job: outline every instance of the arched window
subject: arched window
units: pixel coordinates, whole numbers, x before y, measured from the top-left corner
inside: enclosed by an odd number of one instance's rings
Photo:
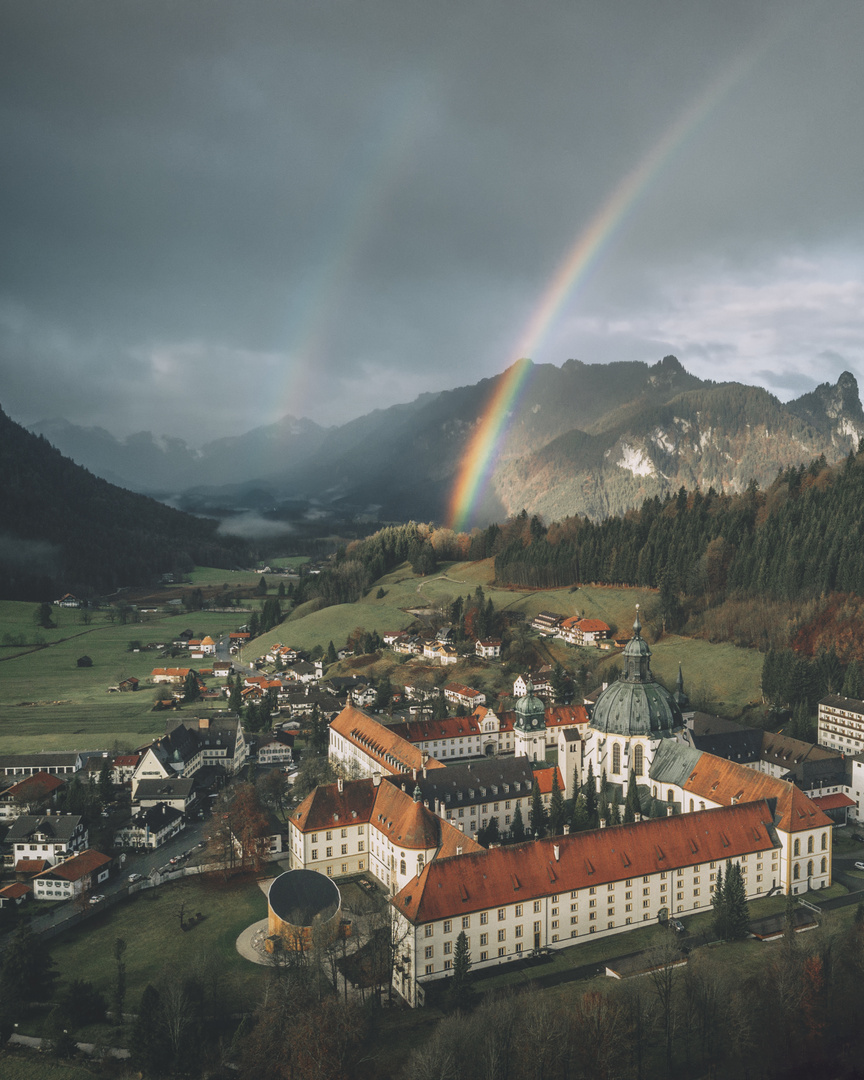
[[[633,771],[637,777],[642,775],[643,771],[643,747],[639,744],[637,744],[634,750],[633,759]]]
[[[827,833],[823,833],[821,837],[821,847],[822,851],[827,850]]]
[[[658,794],[656,785],[652,785],[652,796],[653,798],[657,798],[657,794]]]
[[[812,853],[814,849],[814,839],[811,834],[808,838],[808,848],[807,846],[808,853]]]
[[[800,839],[796,838],[794,842],[793,849],[793,856],[800,856]]]
[[[406,862],[404,859],[400,861],[400,873],[404,876],[407,872]]]
[[[798,880],[800,876],[800,866],[796,863],[793,869],[793,879]]]
[[[667,803],[674,803],[674,791],[670,788],[667,792]]]
[[[621,770],[621,749],[620,744],[616,743],[613,745],[612,758],[612,766],[611,770],[613,774],[619,774]]]
[[[827,858],[823,856],[821,860],[821,873],[824,874],[827,872]]]
[[[812,860],[809,860],[807,866],[807,874],[808,878],[813,876],[813,867],[814,865]]]
[[[417,856],[417,871],[418,877],[424,866],[425,860],[423,854]]]
[[[689,801],[689,811],[692,812],[694,811],[694,802],[691,798]]]

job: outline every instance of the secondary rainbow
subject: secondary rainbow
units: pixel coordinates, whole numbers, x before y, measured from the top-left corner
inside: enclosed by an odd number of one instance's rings
[[[550,280],[522,333],[516,355],[525,358],[540,346],[563,307],[623,225],[651,183],[687,138],[751,68],[763,50],[755,47],[742,55],[731,68],[714,80],[693,104],[666,130],[659,140],[620,183],[575,240]],[[461,460],[450,501],[448,519],[451,527],[458,531],[465,530],[484,492],[496,461],[498,451],[514,415],[519,393],[526,384],[532,367],[530,361],[521,358],[499,377]]]

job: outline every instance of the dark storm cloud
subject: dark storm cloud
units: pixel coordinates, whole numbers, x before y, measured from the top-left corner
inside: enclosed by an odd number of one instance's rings
[[[730,378],[752,379],[756,367],[770,387],[820,382],[826,349],[859,363],[864,341],[849,273],[862,256],[860,5],[573,3],[320,3],[208,0],[77,3],[6,0],[0,41],[0,244],[0,354],[4,358],[0,404],[23,421],[56,415],[123,434],[145,428],[198,440],[251,428],[291,411],[329,424],[428,390],[472,382],[505,367],[557,264],[614,188],[716,76],[738,62],[743,74],[669,156],[534,353],[537,361],[647,359],[673,351],[701,375],[721,364]]]

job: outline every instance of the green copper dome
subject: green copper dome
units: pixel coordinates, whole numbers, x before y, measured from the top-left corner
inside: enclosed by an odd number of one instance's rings
[[[515,706],[516,717],[515,726],[525,731],[538,730],[545,727],[545,707],[544,702],[533,694],[533,684],[529,679],[526,689],[526,695],[518,699]]]
[[[655,680],[650,668],[650,648],[642,637],[637,607],[634,635],[624,650],[624,671],[618,680],[607,687],[599,696],[593,710],[589,725],[593,729],[603,733],[630,736],[636,735],[662,738],[671,734],[673,730],[684,726],[681,711],[673,695]]]

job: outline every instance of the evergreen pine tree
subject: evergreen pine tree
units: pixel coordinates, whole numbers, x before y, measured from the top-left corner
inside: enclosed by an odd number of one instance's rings
[[[111,776],[111,765],[108,758],[104,758],[101,765],[98,784],[99,786],[99,796],[100,802],[103,808],[107,807],[112,800],[113,796],[113,786]]]
[[[589,761],[588,771],[584,788],[585,801],[589,824],[589,828],[595,828],[599,826],[598,804],[596,787],[593,771],[593,763]]]
[[[328,645],[327,652],[327,660],[328,664],[332,664],[337,662],[337,655],[333,641],[331,639]]]
[[[546,834],[547,822],[547,813],[539,789],[539,785],[535,776],[533,783],[530,816],[530,823],[531,829],[536,839],[542,838]]]
[[[197,674],[194,670],[190,669],[184,679],[184,687],[183,698],[184,702],[191,702],[199,699],[199,692]]]
[[[553,778],[548,819],[550,835],[557,836],[562,834],[565,821],[565,812],[564,799],[558,781],[558,770],[556,766],[553,770]]]
[[[228,702],[229,710],[238,716],[242,705],[242,699],[241,678],[238,674],[233,681],[229,678],[229,682],[230,688]]]
[[[727,921],[727,936],[729,940],[741,940],[749,935],[750,920],[743,875],[739,864],[727,862],[726,880],[724,886]]]
[[[622,823],[620,806],[617,800],[612,803],[609,815],[608,823],[610,826],[619,825]]]
[[[148,984],[143,992],[136,1019],[130,1037],[130,1057],[134,1065],[146,1076],[154,1077],[163,1076],[170,1062],[170,1054],[167,1043],[166,1034],[163,1029],[161,996],[153,986]]]
[[[472,964],[467,937],[463,929],[459,931],[454,948],[452,981],[449,991],[450,1006],[454,1010],[464,1008],[469,1004],[472,996],[472,988],[469,982],[469,972]]]
[[[598,809],[599,817],[608,823],[610,812],[610,802],[607,778],[605,768],[602,771],[598,797]]]
[[[633,823],[636,819],[636,814],[641,812],[638,796],[638,791],[635,772],[631,766],[628,784],[628,788],[623,817],[623,823]]]
[[[517,805],[511,825],[510,831],[512,839],[517,843],[525,840],[525,830],[521,807]]]
[[[714,891],[712,895],[713,921],[714,932],[718,939],[726,941],[728,922],[726,900],[722,867],[718,867]]]
[[[842,696],[855,699],[860,701],[862,694],[862,689],[864,689],[864,680],[862,680],[861,668],[857,660],[854,659],[849,662],[844,676],[844,680],[841,692]]]
[[[574,801],[573,811],[571,821],[571,831],[575,832],[584,831],[592,827],[586,804],[586,798],[584,793],[580,793]]]

